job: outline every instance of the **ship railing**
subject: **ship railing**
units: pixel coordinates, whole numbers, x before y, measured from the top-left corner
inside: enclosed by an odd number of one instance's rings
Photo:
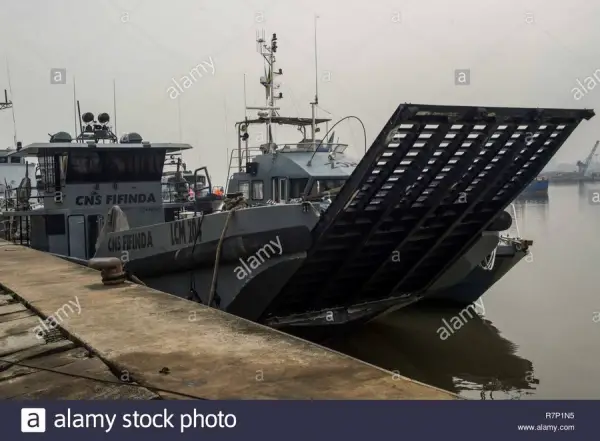
[[[190,202],[194,200],[207,197],[214,193],[214,189],[207,167],[203,166],[195,170],[192,178],[188,178],[178,182],[170,181],[161,183],[162,189],[161,188],[162,200],[166,203],[173,202],[177,203],[186,202]]]
[[[162,201],[166,203],[170,203],[185,202],[189,201],[190,196],[189,189],[189,185],[185,182],[183,183],[161,183],[161,191]]]
[[[336,143],[320,143],[320,141],[313,143],[313,141],[304,141],[299,143],[293,143],[277,144],[277,151],[280,152],[310,151],[314,151],[314,147],[317,147],[319,152],[326,152],[343,153],[348,146],[348,144]]]
[[[250,147],[246,148],[242,148],[240,152],[236,149],[232,150],[230,154],[229,169],[239,167],[240,163],[244,168],[247,163],[254,161],[252,160],[263,153],[263,150],[259,147]]]
[[[37,187],[32,187],[28,189],[29,195],[27,203],[19,198],[19,191],[24,191],[25,189],[14,188],[10,187],[4,190],[3,197],[0,195],[0,213],[6,211],[11,211],[25,209],[25,210],[37,206],[44,206],[43,202],[45,198],[55,198],[55,192],[46,194],[44,191],[39,191]]]
[[[0,238],[18,244],[26,246],[30,246],[30,237],[31,229],[30,216],[21,214],[17,215],[12,215],[11,212],[5,212],[0,214]]]
[[[162,201],[165,203],[175,203],[188,202],[196,198],[207,196],[210,192],[206,186],[200,182],[196,188],[193,183],[185,182],[180,183],[170,182],[161,184],[161,191]]]
[[[229,162],[228,167],[228,171],[226,181],[228,183],[232,173],[236,171],[241,172],[245,171],[245,168],[248,163],[253,161],[259,155],[264,154],[260,147],[249,147],[247,148],[242,148],[240,153],[237,149],[232,150],[230,154]]]

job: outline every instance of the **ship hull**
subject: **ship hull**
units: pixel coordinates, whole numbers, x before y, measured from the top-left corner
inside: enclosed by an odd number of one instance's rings
[[[234,314],[277,328],[335,326],[364,322],[403,307],[463,283],[476,267],[498,247],[498,234],[488,230],[502,212],[532,182],[581,121],[594,115],[588,110],[500,108],[401,104],[349,176],[344,172],[344,184],[322,214],[309,202],[244,208],[233,212],[212,213],[197,220],[176,221],[109,235],[98,250],[98,256],[119,256],[129,269],[152,286],[180,296],[191,297]],[[264,160],[252,163],[253,173],[269,168],[282,157],[279,153],[264,153]],[[294,167],[311,175],[314,152],[307,158],[296,152]],[[502,276],[503,269],[473,290],[476,297]],[[523,137],[523,124],[537,135],[532,142]],[[325,175],[337,168],[329,154]],[[246,181],[258,179],[247,169]]]
[[[275,313],[265,317],[265,311],[273,307],[278,295],[305,261],[313,242],[311,230],[319,217],[300,203],[277,206],[258,207],[236,211],[230,218],[228,211],[210,215],[134,229],[111,234],[100,244],[96,257],[119,257],[125,264],[127,270],[152,288],[194,301],[209,304],[230,313],[277,328],[294,332],[307,327],[302,333],[320,334],[325,327],[332,333],[370,320],[418,301],[436,290],[448,289],[464,280],[482,260],[494,250],[498,243],[498,233],[485,232],[476,243],[448,269],[430,291],[402,296],[390,295],[386,298],[370,301],[354,295],[350,296],[336,307],[317,308],[308,302],[297,314]]]
[[[450,306],[464,307],[475,302],[527,255],[527,251],[520,250],[513,246],[509,245],[500,245],[497,251],[494,265],[491,270],[487,270],[479,265],[475,267],[464,280],[450,287],[431,293],[427,298],[427,303],[435,303],[439,305],[446,304]]]

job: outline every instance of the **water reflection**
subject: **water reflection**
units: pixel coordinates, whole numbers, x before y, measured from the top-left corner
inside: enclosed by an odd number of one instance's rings
[[[547,205],[549,202],[549,198],[548,194],[544,194],[546,195],[532,196],[519,196],[519,197],[515,199],[514,203],[517,204],[528,204],[526,203],[537,205]]]
[[[600,219],[600,204],[591,204],[590,191],[600,191],[600,181],[582,184],[550,185],[548,199],[518,199],[514,205],[521,236],[533,240],[532,259],[521,261],[484,295],[485,319],[472,318],[445,340],[440,340],[438,330],[446,319],[449,324],[458,311],[437,311],[417,306],[391,315],[357,330],[355,334],[327,343],[332,348],[423,382],[476,399],[517,399],[534,397],[538,399],[598,399],[600,395],[600,324],[593,322],[593,313],[600,310],[600,298],[598,294],[598,263],[600,259],[600,241],[597,236]],[[514,215],[510,206],[507,211]]]
[[[535,377],[531,362],[515,354],[516,346],[501,335],[489,320],[473,315],[444,340],[440,338],[439,328],[458,314],[461,310],[434,309],[430,307],[414,306],[391,314],[358,330],[353,334],[328,341],[325,345],[347,354],[416,380],[472,398],[485,399],[520,399],[533,394],[539,381]]]
[[[510,207],[507,210],[513,217],[513,223],[509,232],[513,234],[524,238],[531,239],[528,235],[528,231],[531,231],[532,224],[536,228],[546,228],[548,223],[548,219],[550,207],[550,203],[549,199],[546,195],[545,197],[530,198],[518,198],[513,202],[514,210]],[[515,216],[518,221],[514,221]]]

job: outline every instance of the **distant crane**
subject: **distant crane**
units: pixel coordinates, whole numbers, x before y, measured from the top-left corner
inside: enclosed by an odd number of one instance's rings
[[[586,175],[591,162],[600,143],[599,139],[595,144],[590,153],[586,159],[585,162],[577,161],[578,173],[583,176],[585,176]]]

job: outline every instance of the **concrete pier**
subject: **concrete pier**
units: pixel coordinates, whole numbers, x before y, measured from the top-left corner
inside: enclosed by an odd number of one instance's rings
[[[64,347],[86,353],[103,365],[87,369],[88,376],[115,377],[126,384],[132,381],[143,387],[134,387],[138,398],[153,399],[155,393],[163,399],[458,399],[456,395],[428,386],[303,340],[202,305],[139,285],[129,283],[113,286],[103,286],[99,272],[32,249],[0,240],[0,286],[11,295],[4,294],[5,307],[14,308],[9,312],[0,310],[0,359],[21,359],[14,339],[27,339],[39,351],[50,348],[48,335],[62,333]],[[25,375],[16,386],[17,377],[3,383],[2,374],[8,368],[0,361],[0,398],[19,398],[29,386]],[[82,398],[95,398],[93,393],[73,394]],[[48,372],[39,372],[34,375],[55,375]],[[132,398],[123,392],[122,398]],[[19,314],[7,321],[11,314]]]
[[[12,295],[0,290],[0,399],[67,399],[71,400],[84,399],[159,399],[158,395],[142,387],[123,382],[111,371],[107,365],[84,348],[69,340],[57,328],[40,339],[30,331],[40,324],[38,316],[21,303]]]

